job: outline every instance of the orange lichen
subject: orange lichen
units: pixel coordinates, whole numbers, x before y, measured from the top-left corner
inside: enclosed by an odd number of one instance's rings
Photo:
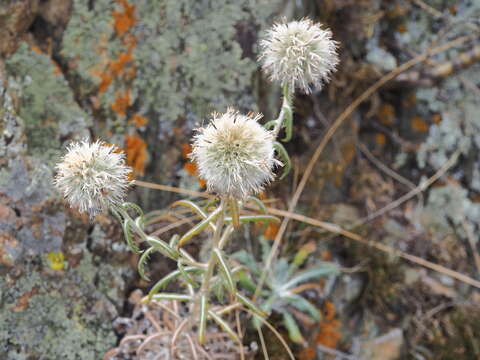
[[[190,162],[186,162],[183,167],[188,174],[192,176],[196,176],[198,175],[197,171],[197,167],[195,163]]]
[[[302,349],[302,351],[297,354],[297,358],[300,360],[312,360],[316,359],[316,351],[315,346],[310,346]]]
[[[122,42],[129,51],[131,51],[135,48],[137,44],[137,40],[133,34],[127,34],[122,38]]]
[[[377,115],[378,117],[380,122],[385,125],[392,125],[394,122],[395,114],[395,110],[394,108],[391,104],[385,103],[378,108]]]
[[[428,131],[429,127],[429,126],[425,121],[424,119],[418,116],[416,116],[411,119],[411,127],[413,131],[420,132],[424,132]]]
[[[269,222],[263,234],[266,239],[271,240],[275,239],[279,229],[279,225],[278,224],[273,222]]]
[[[123,73],[125,66],[129,63],[133,61],[133,59],[132,55],[130,51],[126,52],[123,52],[118,55],[118,60],[114,61],[111,62],[109,67],[113,76],[117,77]]]
[[[127,165],[131,166],[135,175],[143,176],[145,168],[148,155],[147,150],[147,146],[145,142],[137,135],[131,136],[126,136],[125,141],[125,145],[126,159]]]
[[[402,33],[406,33],[407,31],[408,30],[406,25],[404,24],[398,24],[396,28],[397,32]]]
[[[108,73],[104,72],[99,74],[100,80],[101,80],[99,86],[99,92],[102,93],[106,91],[111,83],[113,79],[111,75]]]
[[[375,143],[380,146],[385,146],[386,142],[386,136],[382,133],[379,132],[375,133]]]
[[[129,121],[130,122],[134,124],[136,128],[139,128],[145,126],[148,122],[148,121],[145,117],[138,113],[135,113]]]
[[[441,114],[437,113],[435,113],[432,117],[432,121],[434,124],[438,124],[440,123],[442,119]]]
[[[183,159],[189,159],[189,155],[192,151],[192,146],[189,144],[183,144],[181,148],[181,154]]]
[[[112,110],[118,115],[123,117],[126,115],[126,111],[127,109],[131,104],[130,94],[128,90],[127,91],[123,93],[121,92],[117,92],[116,95],[115,101],[111,106]]]
[[[334,304],[330,302],[326,302],[323,309],[324,317],[323,321],[320,324],[320,331],[317,335],[316,339],[316,343],[331,348],[336,348],[338,343],[341,338],[340,327],[340,322],[335,319],[336,312]]]
[[[16,311],[22,311],[28,308],[30,298],[34,296],[39,293],[38,287],[34,287],[34,288],[17,299],[17,301],[15,305],[11,307],[11,310]]]
[[[135,14],[134,15],[135,9],[135,5],[131,5],[125,0],[116,0],[123,7],[123,11],[118,11],[114,10],[112,13],[114,20],[114,28],[117,35],[121,37],[132,27],[133,27],[136,21]]]

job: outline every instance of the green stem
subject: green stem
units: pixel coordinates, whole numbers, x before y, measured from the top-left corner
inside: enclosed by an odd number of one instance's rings
[[[216,263],[216,259],[213,253],[213,249],[218,248],[219,243],[221,238],[221,234],[223,227],[225,216],[225,200],[221,198],[220,209],[220,214],[216,222],[216,229],[213,235],[212,242],[212,252],[209,259],[208,264],[207,271],[204,276],[202,283],[201,291],[201,295],[209,296],[208,295],[210,288],[210,281],[213,274],[214,268]]]

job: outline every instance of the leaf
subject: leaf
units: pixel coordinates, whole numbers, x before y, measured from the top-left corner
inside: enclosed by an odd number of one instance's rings
[[[187,274],[189,273],[185,271],[185,268],[182,262],[182,258],[177,261],[177,267],[186,283],[187,283],[196,288],[200,286]]]
[[[253,293],[256,289],[256,286],[249,276],[246,271],[240,271],[236,276],[241,287]]]
[[[134,242],[133,237],[133,233],[131,229],[132,225],[132,220],[130,219],[125,219],[122,225],[123,230],[125,239],[130,250],[135,253],[139,254],[141,252],[140,251],[136,243]]]
[[[293,114],[291,106],[287,103],[285,103],[282,108],[283,112],[283,120],[282,125],[285,129],[285,136],[282,140],[283,142],[287,142],[291,140],[292,136],[293,120]]]
[[[144,222],[144,213],[140,206],[137,205],[137,204],[129,202],[126,202],[122,204],[122,207],[126,210],[132,209],[136,212],[138,216],[136,220],[136,223],[138,219],[138,227],[143,228]]]
[[[149,292],[148,297],[150,299],[151,299],[153,295],[154,295],[164,288],[172,281],[178,278],[181,274],[180,270],[175,270],[167,275],[161,279],[153,286]],[[191,273],[200,272],[204,270],[194,267],[186,267],[185,266],[184,271],[188,273],[193,272]]]
[[[171,293],[159,293],[161,294],[156,294],[151,297],[155,300],[174,300],[187,302],[192,300],[192,297],[188,295],[183,294]]]
[[[149,282],[150,280],[146,274],[145,273],[145,265],[151,253],[155,251],[155,247],[151,247],[146,250],[145,250],[140,258],[137,266],[138,270],[138,272],[141,278]]]
[[[255,305],[251,300],[244,296],[240,293],[237,293],[237,299],[244,305],[257,315],[262,317],[265,318],[268,314]]]
[[[274,128],[277,122],[277,120],[271,120],[264,124],[264,128],[268,130],[270,130]]]
[[[260,274],[260,269],[255,259],[251,253],[246,251],[247,250],[240,250],[231,255],[231,259],[232,258],[238,261],[252,271],[256,275]]]
[[[174,234],[171,238],[169,242],[169,246],[173,249],[175,249],[180,238],[181,237],[177,234]]]
[[[316,321],[320,321],[321,317],[321,314],[319,310],[311,303],[307,300],[301,296],[296,294],[291,294],[283,298],[290,304],[290,305],[303,312],[310,314],[312,318],[316,320]]]
[[[291,165],[291,161],[287,151],[286,150],[282,144],[278,142],[274,142],[274,148],[277,153],[277,154],[281,160],[283,167],[282,175],[280,176],[280,180],[281,180],[287,176],[290,171],[292,167]]]
[[[172,248],[162,240],[154,236],[146,236],[146,241],[158,251],[164,255],[165,256],[170,258],[174,260],[178,260],[179,254],[176,250]]]
[[[288,332],[289,336],[290,339],[294,342],[298,344],[303,344],[305,343],[305,339],[304,339],[296,322],[292,315],[287,312],[283,312],[283,322]]]
[[[255,203],[258,207],[260,211],[262,214],[266,214],[267,212],[267,210],[263,202],[263,201],[258,198],[254,196],[249,196],[245,199],[248,201]]]
[[[203,294],[200,298],[199,320],[198,339],[200,345],[203,345],[205,342],[206,324],[207,320],[207,316],[208,306],[207,297]]]
[[[206,228],[213,221],[220,215],[222,208],[223,207],[218,207],[217,209],[212,212],[209,216],[202,221],[196,225],[185,234],[182,236],[178,243],[178,247],[181,247],[187,242],[194,236],[198,234]]]
[[[283,290],[287,290],[295,286],[300,283],[304,282],[310,279],[322,276],[333,274],[339,274],[339,268],[337,264],[331,263],[323,263],[319,265],[308,269],[298,274],[292,278],[286,283],[282,287]]]
[[[229,335],[232,340],[237,342],[237,343],[241,344],[240,340],[237,335],[225,321],[217,314],[213,311],[209,310],[208,313],[217,324]]]
[[[203,219],[207,219],[207,215],[198,205],[191,201],[187,200],[180,200],[175,202],[170,206],[174,207],[179,206],[183,206],[188,208],[198,215]],[[210,227],[211,227],[214,232],[216,228],[213,223],[210,223]]]
[[[280,219],[274,216],[270,215],[243,215],[245,216],[240,216],[239,219],[241,223],[251,222],[264,221],[270,221],[278,223],[280,222]],[[232,222],[232,218],[230,217],[226,217],[224,221],[228,223]]]
[[[230,269],[222,251],[220,249],[216,248],[214,250],[213,248],[213,253],[217,260],[220,270],[226,281],[227,287],[228,290],[231,295],[235,296],[236,292],[236,286]]]

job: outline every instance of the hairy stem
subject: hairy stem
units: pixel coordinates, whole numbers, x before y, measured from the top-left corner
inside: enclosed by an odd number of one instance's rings
[[[290,107],[291,105],[291,96],[288,84],[285,84],[283,88],[283,99],[281,109],[278,117],[276,120],[275,126],[272,132],[273,132],[274,137],[277,138],[280,131],[283,125],[283,123],[285,116],[285,107]]]

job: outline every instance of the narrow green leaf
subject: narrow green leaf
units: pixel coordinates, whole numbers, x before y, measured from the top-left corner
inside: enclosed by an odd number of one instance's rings
[[[272,121],[268,121],[265,125],[264,123],[264,128],[268,130],[273,129],[275,126],[277,122],[277,120],[270,120]]]
[[[165,256],[170,258],[174,260],[177,260],[179,256],[178,252],[162,240],[154,236],[146,236],[146,241],[158,251],[164,255]]]
[[[287,176],[290,171],[292,167],[291,165],[291,161],[287,151],[286,150],[282,144],[278,142],[274,142],[274,148],[283,164],[283,169],[281,177],[280,175],[280,180],[281,180]]]
[[[240,340],[237,335],[225,321],[217,314],[213,311],[209,310],[208,313],[217,324],[229,335],[232,340],[237,342],[237,343],[241,344]]]
[[[198,215],[203,219],[205,219],[208,217],[207,215],[198,205],[191,201],[187,200],[180,200],[175,202],[170,206],[174,207],[179,206],[183,206],[188,208]],[[211,230],[215,231],[215,226],[213,223],[209,223],[209,226],[213,229]]]
[[[114,217],[118,220],[120,224],[123,224],[123,220],[121,216],[114,208],[110,208],[111,213],[115,216]]]
[[[207,319],[208,304],[207,297],[203,294],[200,298],[200,306],[199,321],[198,340],[200,345],[203,345],[205,342],[206,327]]]
[[[130,219],[125,219],[122,225],[125,239],[130,250],[137,254],[140,253],[139,249],[137,245],[134,241],[134,236],[131,228],[132,226],[132,220]]]
[[[232,296],[235,296],[236,292],[236,286],[230,269],[222,251],[220,249],[216,248],[212,250],[214,255],[215,256],[222,274],[224,276],[227,286],[227,288],[229,292]]]
[[[283,142],[287,142],[291,140],[292,136],[293,120],[293,115],[291,106],[288,104],[284,104],[283,107],[283,117],[284,117],[282,125],[285,129],[285,136],[282,140]]]
[[[280,219],[274,216],[270,215],[243,215],[245,216],[240,216],[239,219],[241,223],[253,222],[262,221],[271,221],[276,223],[280,223]],[[226,223],[230,223],[232,222],[232,218],[230,217],[226,217],[225,220]]]
[[[267,212],[267,210],[263,201],[254,196],[248,196],[246,200],[254,203],[257,205],[261,213],[266,214]]]
[[[240,271],[236,276],[241,287],[253,293],[256,289],[256,285],[249,276],[247,272],[245,271]]]
[[[178,278],[181,274],[180,270],[175,270],[167,275],[161,279],[153,286],[149,292],[148,297],[150,299],[151,299],[153,295],[154,295],[164,288],[172,281],[173,281]],[[201,272],[202,270],[198,268],[194,267],[185,267],[184,270],[185,272],[190,273]]]
[[[263,317],[264,319],[267,315],[267,313],[266,313],[258,307],[249,299],[241,294],[242,293],[237,292],[237,299],[244,305],[257,315]]]
[[[290,305],[303,312],[310,314],[312,318],[318,321],[320,321],[321,317],[321,314],[319,310],[311,303],[307,300],[301,296],[297,294],[291,294],[283,298],[287,300]]]
[[[294,342],[298,344],[302,344],[306,342],[305,341],[295,320],[291,314],[287,312],[283,312],[283,322],[288,332],[289,336],[290,339]]]
[[[175,249],[180,238],[181,237],[177,234],[174,234],[171,238],[169,242],[169,246],[173,249]]]
[[[139,219],[139,224],[141,224],[143,225],[138,227],[143,228],[144,220],[144,213],[140,206],[137,205],[137,204],[129,202],[126,202],[122,204],[122,207],[126,210],[132,209],[136,212]]]
[[[196,288],[200,286],[189,276],[188,272],[185,271],[185,268],[181,259],[180,258],[177,262],[177,265],[178,269],[181,273],[182,277],[185,281],[185,282]]]
[[[178,247],[181,247],[193,237],[201,232],[213,221],[220,215],[221,211],[221,207],[218,207],[217,209],[212,212],[209,216],[202,221],[196,225],[185,234],[182,236],[178,243]]]
[[[282,287],[282,289],[287,290],[301,283],[314,278],[327,275],[334,274],[339,274],[339,268],[337,264],[331,263],[323,263],[319,265],[308,269],[298,274],[292,278],[286,283]]]
[[[145,273],[145,268],[146,262],[147,262],[150,255],[155,251],[155,247],[151,247],[146,250],[143,253],[139,260],[138,265],[138,270],[140,277],[146,281],[151,281]]]
[[[159,293],[161,294],[156,294],[152,296],[153,300],[174,300],[187,302],[192,300],[192,297],[188,295],[183,294],[169,293]]]

